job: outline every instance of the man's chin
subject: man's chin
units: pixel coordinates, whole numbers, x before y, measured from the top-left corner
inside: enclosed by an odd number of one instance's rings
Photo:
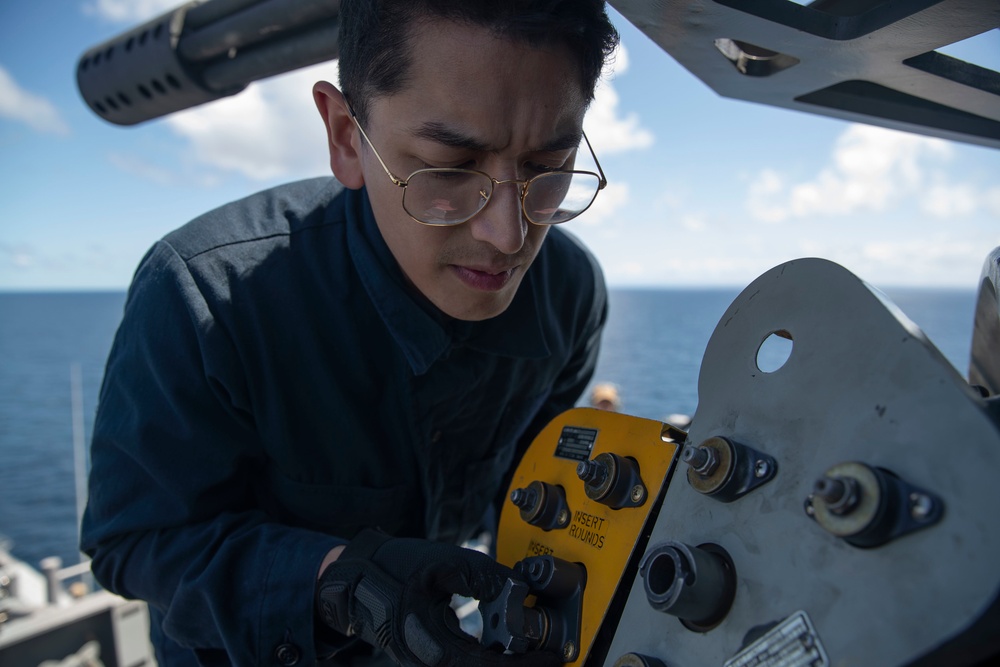
[[[434,303],[443,313],[455,319],[465,321],[482,321],[497,317],[507,310],[516,294],[517,285],[509,285],[507,289],[497,292],[477,292],[470,295],[466,294]]]

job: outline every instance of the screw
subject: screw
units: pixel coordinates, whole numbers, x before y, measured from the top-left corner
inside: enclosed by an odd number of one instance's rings
[[[770,472],[770,465],[768,461],[762,459],[757,461],[754,470],[754,474],[758,479],[766,477]]]
[[[631,491],[630,495],[632,502],[637,503],[641,502],[645,495],[645,488],[640,484],[634,486]]]
[[[804,510],[808,517],[815,517],[815,509],[812,503],[812,496],[809,496],[806,500],[804,504]]]
[[[910,512],[913,519],[920,521],[925,521],[934,509],[934,502],[930,497],[924,494],[916,493],[911,493],[909,497],[910,505]]]
[[[577,648],[573,641],[567,641],[563,646],[562,653],[563,651],[563,658],[565,662],[569,662],[576,658]]]
[[[561,509],[557,517],[557,524],[561,526],[567,524],[569,520],[569,514],[567,509]]]

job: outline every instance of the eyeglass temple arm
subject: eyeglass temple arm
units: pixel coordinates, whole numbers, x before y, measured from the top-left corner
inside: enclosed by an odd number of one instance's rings
[[[605,188],[608,182],[599,161],[586,133],[581,131],[583,137],[586,142],[594,160],[600,176],[600,181],[598,190],[601,190]]]
[[[358,120],[355,112],[352,106],[348,103],[348,109],[354,122],[365,141],[372,150],[381,166],[387,175],[396,186],[405,188],[408,183],[404,180],[398,178],[389,170]]]

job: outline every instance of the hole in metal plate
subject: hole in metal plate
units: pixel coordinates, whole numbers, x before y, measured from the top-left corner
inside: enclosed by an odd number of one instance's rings
[[[772,373],[782,368],[790,357],[793,347],[792,335],[787,330],[777,330],[770,333],[759,346],[756,357],[757,368],[764,373]]]

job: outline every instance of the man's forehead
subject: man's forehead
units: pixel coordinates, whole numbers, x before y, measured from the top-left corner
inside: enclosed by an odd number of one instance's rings
[[[484,153],[488,152],[497,153],[501,152],[505,146],[498,145],[486,136],[488,133],[481,130],[464,128],[446,121],[430,120],[416,123],[409,131],[414,137],[435,142],[451,148],[457,148]],[[541,139],[537,145],[531,146],[531,150],[543,152],[553,152],[571,149],[578,146],[582,138],[582,125],[574,123],[556,132],[552,136]]]
[[[480,26],[443,20],[426,20],[413,27],[408,38],[408,54],[402,88],[371,98],[372,116],[390,124],[396,137],[429,141],[446,146],[485,152],[497,152],[512,148],[521,151],[561,150],[578,146],[582,135],[582,121],[589,100],[581,89],[579,64],[574,53],[564,44],[536,45],[499,36]]]

